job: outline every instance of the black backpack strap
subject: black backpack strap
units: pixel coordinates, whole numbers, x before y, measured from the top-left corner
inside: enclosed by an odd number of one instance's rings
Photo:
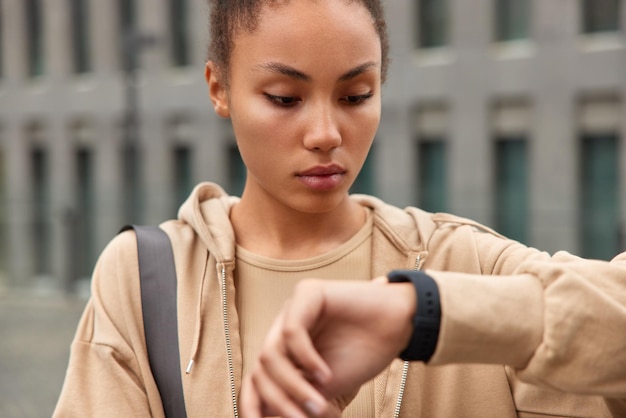
[[[180,365],[177,322],[177,281],[172,247],[169,238],[165,232],[156,226],[142,226],[133,225],[124,227],[122,231],[134,228],[137,238],[139,270],[145,339],[151,370],[159,390],[166,418],[185,418],[186,414]]]

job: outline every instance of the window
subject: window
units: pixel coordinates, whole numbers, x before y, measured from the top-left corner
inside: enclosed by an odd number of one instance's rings
[[[442,212],[447,210],[446,163],[446,146],[442,139],[423,139],[419,142],[418,161],[419,197],[419,202],[418,206],[424,210],[432,212]]]
[[[123,69],[127,70],[131,70],[135,68],[136,56],[131,45],[132,39],[136,25],[136,5],[135,0],[118,0],[119,41],[120,61],[123,65]]]
[[[181,204],[186,200],[192,190],[194,185],[192,167],[192,152],[190,147],[185,145],[178,145],[173,149],[173,154],[174,168],[173,166],[174,176],[173,183],[175,203],[175,213],[176,213]]]
[[[167,121],[166,126],[167,136],[171,142],[171,169],[172,213],[176,214],[180,206],[188,197],[194,186],[193,154],[194,155],[192,144],[193,143],[192,126],[189,117],[183,114],[177,114],[170,117]]]
[[[8,212],[8,199],[6,191],[6,183],[7,181],[5,172],[6,156],[4,149],[0,146],[0,276],[6,272],[9,251],[8,240]],[[0,143],[3,143],[2,138],[3,133],[2,131],[2,127],[0,124]]]
[[[374,164],[375,156],[375,144],[373,144],[365,161],[362,168],[354,182],[350,190],[350,193],[356,193],[374,195],[375,193],[375,162]]]
[[[523,243],[528,243],[527,231],[528,227],[528,159],[527,140],[522,137],[514,137],[506,138],[500,137],[495,140],[495,218],[496,230],[506,236]]]
[[[581,227],[581,250],[584,257],[608,260],[617,254],[621,248],[620,238],[619,169],[618,136],[614,134],[608,134],[582,135],[580,154],[582,158],[581,165]]]
[[[24,0],[26,22],[27,38],[27,69],[29,77],[36,77],[44,74],[44,55],[43,32],[43,17],[42,13],[41,0]]]
[[[187,34],[188,20],[188,0],[169,0],[170,9],[170,13],[169,13],[171,37],[170,44],[170,55],[173,64],[177,66],[185,66],[189,64],[188,36]]]
[[[91,150],[80,146],[75,153],[76,197],[76,210],[71,227],[75,229],[73,236],[75,245],[74,252],[75,257],[72,258],[76,264],[73,279],[79,279],[91,276],[91,270],[95,262],[95,248],[93,240],[93,232],[95,228],[93,167],[93,154]]]
[[[418,106],[415,111],[414,127],[416,134],[417,172],[417,183],[418,207],[431,212],[443,212],[448,210],[447,195],[448,197],[447,176],[448,171],[447,162],[447,147],[446,140],[450,128],[449,109],[445,103],[426,103]]]
[[[140,168],[141,160],[138,147],[134,142],[124,144],[122,151],[123,173],[122,183],[123,181],[123,203],[124,223],[136,224],[141,222],[142,208],[142,199],[141,180],[140,176],[141,170]]]
[[[584,33],[592,33],[612,31],[620,31],[620,19],[621,15],[620,6],[620,0],[582,0],[582,8],[581,12],[582,18],[582,29]]]
[[[119,27],[122,33],[127,30],[134,29],[136,22],[136,7],[135,0],[118,0],[119,12]]]
[[[85,73],[91,70],[91,66],[89,52],[89,23],[88,0],[70,0],[71,17],[72,21],[71,28],[71,41],[72,49],[73,69],[75,73]]]
[[[48,155],[45,149],[36,147],[31,150],[32,213],[32,238],[34,246],[35,274],[40,275],[47,275],[50,271],[50,227],[49,223],[50,203],[50,189],[49,180],[50,176]]]
[[[448,17],[447,0],[418,0],[418,17],[417,40],[417,44],[419,48],[427,48],[440,47],[446,45],[448,41]]]
[[[3,47],[4,39],[4,19],[3,4],[2,0],[0,0],[0,77],[1,79],[4,75],[4,51]]]
[[[623,107],[620,96],[609,92],[598,92],[582,98],[580,103],[577,117],[580,133],[579,152],[580,194],[580,229],[579,234],[581,255],[588,258],[609,259],[618,253],[622,245],[620,233],[621,227],[621,218],[620,190],[624,187],[620,182],[620,134],[622,123]]]
[[[228,149],[228,193],[237,196],[241,196],[246,182],[246,174],[247,170],[239,152],[237,145],[233,143]]]
[[[509,41],[529,38],[529,27],[531,0],[494,0],[495,36],[495,41]]]
[[[493,198],[495,228],[505,236],[523,243],[528,244],[529,217],[529,188],[528,184],[529,134],[533,122],[532,105],[526,97],[506,97],[495,100],[491,110],[491,125],[493,142],[494,169]]]

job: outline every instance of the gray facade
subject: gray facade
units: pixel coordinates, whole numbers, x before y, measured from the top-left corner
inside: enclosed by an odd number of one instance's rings
[[[626,129],[626,108],[623,103],[626,93],[626,7],[621,3],[618,31],[582,34],[582,1],[566,0],[533,1],[530,8],[529,39],[509,42],[494,42],[494,0],[449,1],[449,41],[443,48],[415,49],[414,35],[418,1],[409,0],[386,2],[393,41],[393,66],[386,92],[385,108],[380,137],[390,144],[380,147],[381,167],[411,167],[415,162],[414,141],[419,140],[419,108],[441,108],[439,126],[449,145],[448,165],[449,211],[494,226],[494,165],[492,147],[494,132],[500,129],[522,131],[530,141],[529,174],[529,244],[548,251],[567,250],[578,253],[580,248],[579,167],[581,157],[577,151],[577,141],[583,132],[611,131],[622,137],[619,150],[620,170],[619,176],[622,228],[626,220],[626,153],[622,136]],[[397,169],[383,169],[378,173],[384,198],[402,205],[414,203],[419,190],[416,176],[398,176]]]
[[[626,7],[620,7],[619,30],[584,35],[581,29],[582,2],[573,0],[532,1],[528,39],[494,43],[494,0],[449,0],[447,12],[448,39],[444,46],[420,49],[415,41],[420,2],[413,0],[386,1],[393,60],[383,98],[383,117],[372,158],[373,176],[372,193],[398,206],[415,205],[420,202],[419,146],[421,139],[436,137],[446,143],[446,210],[496,227],[496,210],[494,137],[522,136],[527,141],[528,205],[527,243],[548,251],[565,250],[581,252],[581,136],[608,132],[617,137],[618,173],[618,207],[622,237],[626,232],[626,151],[623,138],[626,131],[626,41]],[[126,184],[122,154],[126,137],[124,121],[128,108],[128,91],[121,58],[118,1],[88,1],[88,44],[91,70],[77,75],[72,68],[72,15],[67,0],[42,0],[43,72],[29,77],[25,0],[2,0],[0,102],[1,231],[0,284],[23,286],[42,284],[57,288],[71,288],[75,280],[89,275],[86,268],[129,217],[123,209]],[[232,189],[230,157],[234,142],[229,123],[216,117],[209,102],[202,69],[206,54],[208,13],[205,0],[188,0],[186,25],[190,62],[183,67],[172,64],[168,1],[137,0],[136,24],[143,33],[156,36],[156,44],[141,50],[137,81],[139,130],[135,141],[140,157],[141,207],[134,222],[155,224],[176,215],[176,155],[184,155],[191,182],[214,181]],[[189,154],[175,154],[178,148],[190,150]],[[89,208],[88,220],[80,211]]]

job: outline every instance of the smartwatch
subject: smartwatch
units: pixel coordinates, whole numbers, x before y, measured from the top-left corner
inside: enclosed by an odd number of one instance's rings
[[[388,279],[390,283],[396,283],[411,282],[415,289],[417,300],[417,309],[413,319],[413,332],[408,346],[400,353],[399,357],[404,360],[411,361],[421,361],[426,362],[430,359],[436,348],[439,334],[441,314],[440,299],[437,283],[432,278],[422,271],[408,270],[395,270],[388,274]]]

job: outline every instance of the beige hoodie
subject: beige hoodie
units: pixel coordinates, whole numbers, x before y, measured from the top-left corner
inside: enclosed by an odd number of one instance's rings
[[[368,196],[352,197],[375,211],[371,270],[375,277],[399,268],[427,269],[439,284],[442,306],[442,324],[437,349],[429,364],[396,361],[376,380],[376,417],[610,417],[626,416],[626,253],[609,263],[583,260],[562,252],[552,257],[509,240],[471,221],[445,214],[431,214],[412,208],[401,210]],[[240,390],[242,364],[233,278],[235,243],[228,210],[238,200],[228,196],[216,185],[199,184],[180,210],[179,220],[161,224],[173,243],[177,276],[180,364],[188,417],[237,417],[236,401]],[[164,417],[160,397],[150,370],[143,333],[135,233],[126,232],[116,237],[105,249],[96,266],[92,281],[92,296],[85,309],[74,340],[65,383],[54,417]],[[567,390],[581,395],[564,395],[556,390]]]

